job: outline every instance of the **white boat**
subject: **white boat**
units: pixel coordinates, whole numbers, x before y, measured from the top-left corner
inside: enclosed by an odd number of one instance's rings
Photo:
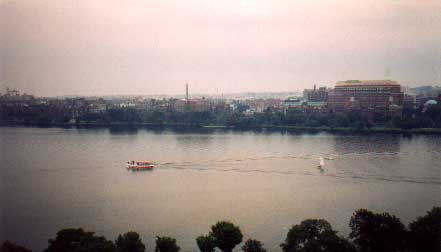
[[[127,163],[127,169],[136,170],[149,170],[154,168],[155,166],[154,162],[150,161],[130,161],[128,162]]]
[[[324,162],[324,158],[322,157],[320,157],[320,161],[318,167],[318,168],[322,169],[320,168],[324,168],[325,163]]]

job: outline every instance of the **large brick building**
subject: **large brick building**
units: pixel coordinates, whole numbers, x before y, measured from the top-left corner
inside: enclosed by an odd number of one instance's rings
[[[329,92],[328,97],[328,105],[330,109],[337,112],[341,111],[358,110],[370,112],[395,112],[401,109],[403,102],[403,92],[401,92],[401,85],[394,81],[388,80],[350,80],[346,81],[341,81],[337,82],[334,89]]]

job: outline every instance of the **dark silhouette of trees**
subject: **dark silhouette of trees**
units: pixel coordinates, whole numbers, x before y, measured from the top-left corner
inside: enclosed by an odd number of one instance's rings
[[[437,106],[433,106],[429,107],[425,113],[433,122],[435,124],[432,126],[439,128],[441,128],[441,102],[439,102]]]
[[[32,251],[24,247],[13,243],[9,241],[5,241],[0,247],[0,252],[32,252]]]
[[[196,238],[196,242],[198,247],[201,252],[214,252],[214,250],[216,246],[216,242],[214,237],[209,235],[205,236],[200,236]]]
[[[176,239],[169,237],[157,237],[156,242],[155,252],[177,252],[181,249],[180,248],[176,243]]]
[[[115,249],[112,241],[108,241],[103,237],[99,236],[95,236],[93,232],[87,232],[80,228],[78,229],[64,229],[58,232],[55,239],[50,239],[48,248],[43,252],[113,252]]]
[[[225,252],[231,252],[233,248],[237,245],[242,242],[243,236],[239,227],[235,226],[232,222],[221,221],[212,226],[211,229],[210,236],[215,237],[216,247]]]
[[[338,236],[327,221],[322,219],[309,219],[301,222],[300,225],[294,225],[289,231],[286,238],[285,243],[281,244],[283,252],[325,252],[329,251],[342,252],[352,252],[357,250],[346,240]]]
[[[412,249],[417,252],[437,252],[441,251],[441,207],[433,207],[425,216],[420,217],[409,225],[411,241],[412,241]]]
[[[123,109],[110,109],[107,111],[108,117],[111,122],[124,122],[130,124],[137,122],[141,122],[141,118],[139,114],[135,109],[131,108],[125,108]]]
[[[145,252],[146,248],[141,239],[138,233],[134,232],[128,232],[122,235],[119,235],[115,242],[115,248],[116,246],[115,252]]]
[[[266,252],[266,250],[267,249],[263,248],[263,244],[259,241],[258,240],[248,239],[242,247],[242,251],[245,252]]]
[[[307,219],[292,227],[288,232],[284,243],[280,245],[284,252],[441,252],[441,207],[433,207],[426,215],[419,217],[409,224],[408,231],[396,216],[386,213],[374,213],[364,209],[356,210],[350,220],[349,226],[352,230],[349,236],[350,240],[338,236],[336,231],[332,229],[330,223],[323,219]],[[54,239],[49,239],[49,246],[42,252],[145,252],[146,248],[137,232],[128,232],[118,236],[114,243],[101,236],[97,236],[92,232],[72,228],[60,230]],[[212,225],[210,235],[196,237],[196,242],[200,252],[214,252],[216,247],[225,252],[231,252],[235,246],[242,242],[243,236],[239,227],[230,222],[222,221]],[[179,252],[180,248],[176,243],[176,239],[169,237],[157,237],[156,242],[155,252]],[[261,241],[249,239],[242,246],[242,252],[267,252]],[[27,248],[5,241],[0,247],[0,252],[31,252]]]
[[[406,247],[406,239],[408,234],[404,226],[397,217],[388,213],[377,214],[361,208],[354,213],[350,220],[350,227],[352,230],[349,236],[361,252],[396,252],[403,251]]]
[[[94,123],[107,124],[110,120],[108,117],[108,115],[104,113],[85,113],[80,119],[83,121],[90,123]]]

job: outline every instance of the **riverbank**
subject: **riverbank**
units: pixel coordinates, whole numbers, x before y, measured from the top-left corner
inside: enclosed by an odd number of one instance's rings
[[[0,121],[0,126],[15,126],[38,127],[49,127],[72,128],[141,128],[170,129],[168,128],[177,129],[211,129],[234,130],[275,130],[292,131],[319,132],[342,133],[381,133],[404,134],[441,134],[441,128],[419,128],[407,129],[382,127],[362,128],[363,129],[352,127],[330,127],[326,126],[310,127],[304,126],[282,125],[243,126],[211,125],[181,124],[165,124],[143,123],[125,123],[121,122],[101,123],[96,123],[84,122],[72,124],[73,123],[57,123],[41,124],[30,122],[4,121]]]

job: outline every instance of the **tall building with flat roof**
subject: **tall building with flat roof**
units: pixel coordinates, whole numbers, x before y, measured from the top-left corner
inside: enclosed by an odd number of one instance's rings
[[[337,112],[341,111],[358,110],[372,112],[387,112],[396,111],[398,107],[402,106],[403,102],[403,92],[401,92],[401,85],[395,81],[389,80],[349,80],[345,81],[341,81],[337,82],[334,89],[329,92],[328,97],[328,105],[330,109]]]
[[[303,92],[304,99],[309,102],[327,102],[328,98],[328,92],[329,90],[325,87],[319,87],[318,90],[315,84],[313,89],[305,89]]]

